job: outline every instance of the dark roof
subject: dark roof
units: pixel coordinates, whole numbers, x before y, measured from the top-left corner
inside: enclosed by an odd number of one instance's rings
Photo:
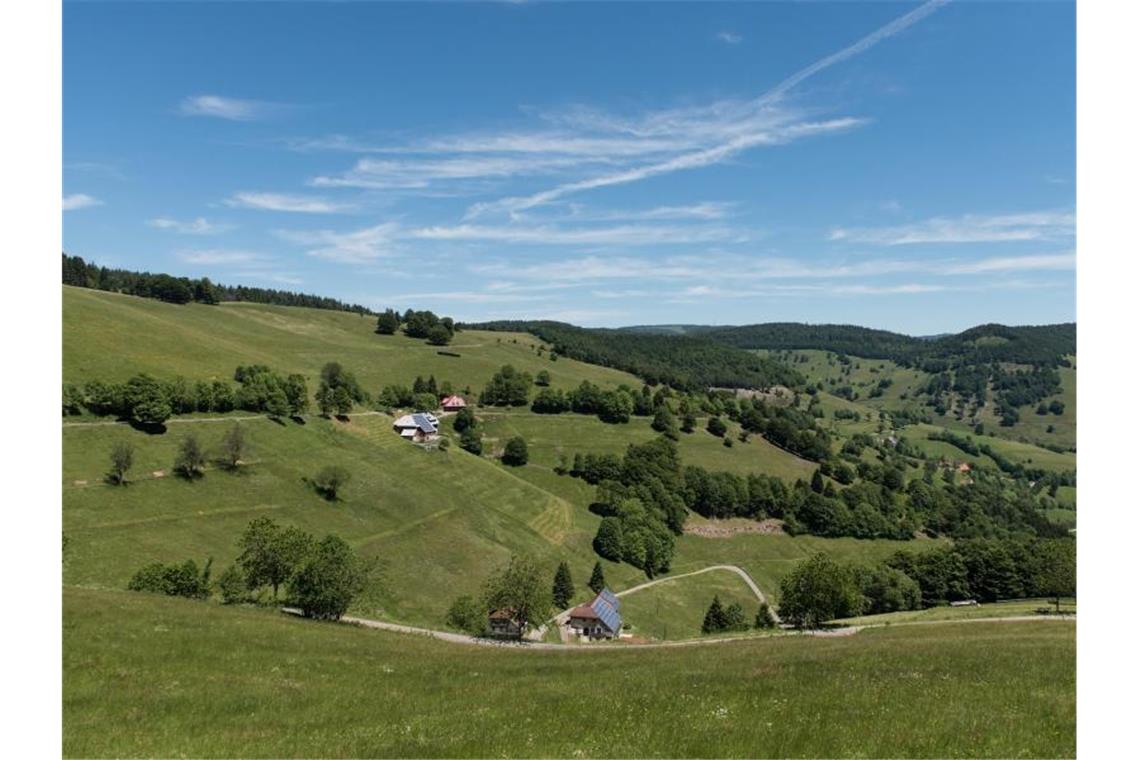
[[[427,418],[424,414],[420,413],[412,414],[412,418],[419,430],[425,433],[436,433],[437,429]]]
[[[515,613],[514,610],[504,609],[498,609],[489,613],[489,619],[494,620],[505,620],[514,621],[515,617]]]
[[[588,604],[580,605],[572,609],[568,615],[572,618],[577,618],[596,619],[599,617],[595,610]]]

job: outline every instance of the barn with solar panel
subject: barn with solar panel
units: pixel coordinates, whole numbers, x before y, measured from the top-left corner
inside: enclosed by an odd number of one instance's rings
[[[433,414],[423,412],[416,413],[402,416],[395,421],[393,427],[404,439],[419,442],[434,440],[438,435],[438,420]]]
[[[593,639],[606,639],[617,638],[620,634],[622,623],[620,612],[620,601],[608,588],[604,588],[589,604],[580,605],[571,610],[568,616],[568,625],[577,635]]]

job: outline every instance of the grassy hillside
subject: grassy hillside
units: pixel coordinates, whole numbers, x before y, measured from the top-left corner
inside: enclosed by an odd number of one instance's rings
[[[427,639],[293,619],[265,611],[230,608],[123,592],[66,589],[64,610],[64,756],[120,756],[279,757],[283,756],[480,757],[507,755],[684,757],[891,756],[1059,757],[1075,755],[1075,627],[1069,623],[991,624],[897,627],[833,639],[791,637],[676,649],[613,651],[613,647],[582,647],[574,653],[464,647]]]
[[[493,447],[501,448],[510,437],[521,435],[527,440],[532,464],[553,469],[561,454],[572,460],[575,453],[613,453],[620,456],[630,443],[643,443],[659,435],[650,427],[651,419],[634,417],[626,424],[608,424],[589,416],[566,414],[554,416],[533,414],[528,412],[506,412],[479,410],[479,416],[485,420],[485,441]],[[682,434],[677,446],[685,464],[696,464],[710,470],[721,470],[744,474],[756,471],[779,476],[791,482],[799,478],[808,479],[817,465],[778,448],[759,436],[752,436],[746,444],[735,439],[732,448],[723,446],[723,440],[704,431],[705,419],[700,419],[697,431],[691,434]],[[735,438],[741,428],[735,423],[729,423],[729,437]]]
[[[499,368],[507,363],[532,374],[544,369],[550,372],[555,387],[572,388],[587,380],[609,388],[625,382],[639,388],[640,380],[618,371],[563,358],[553,362],[533,349],[541,343],[535,336],[515,333],[464,331],[444,350],[460,354],[460,358],[439,355],[439,348],[401,335],[383,336],[374,333],[375,320],[346,312],[242,303],[174,305],[151,299],[63,286],[63,359],[65,383],[81,383],[89,380],[122,381],[141,371],[163,379],[181,375],[191,379],[230,378],[238,364],[265,364],[281,372],[305,374],[314,389],[323,363],[336,360],[355,373],[367,392],[375,393],[385,384],[410,385],[415,376],[434,374],[438,381],[450,380],[457,390],[469,386],[477,393]]]
[[[484,577],[514,552],[533,552],[553,568],[560,559],[568,560],[581,592],[597,557],[591,545],[600,518],[588,511],[594,488],[543,465],[543,446],[537,446],[538,463],[515,469],[459,450],[428,451],[400,440],[391,430],[391,417],[356,414],[348,423],[312,418],[304,425],[259,418],[242,423],[252,446],[251,463],[236,473],[212,470],[195,483],[171,475],[171,467],[180,439],[192,430],[207,448],[215,447],[231,423],[189,420],[170,424],[165,435],[149,435],[122,424],[69,427],[63,433],[64,528],[70,540],[65,582],[123,589],[133,573],[147,562],[214,558],[218,572],[236,557],[235,541],[243,528],[255,517],[266,516],[320,534],[336,532],[365,554],[380,556],[386,563],[383,586],[356,606],[362,614],[421,624],[439,625],[454,596],[477,592]],[[725,562],[745,567],[768,594],[775,593],[778,580],[795,561],[821,550],[848,557],[881,557],[905,543],[746,534],[727,539],[681,536],[673,565],[677,573]],[[353,477],[338,503],[326,502],[304,482],[331,462],[344,466]],[[124,488],[102,483],[111,447],[121,440],[137,447],[131,483]],[[618,591],[644,579],[632,566],[603,561],[609,583]],[[631,426],[607,426],[589,417],[564,417],[611,431]],[[547,422],[536,415],[510,415],[512,421]]]
[[[743,608],[750,624],[755,616],[759,602],[743,580],[735,573],[725,570],[714,570],[699,575],[676,578],[621,597],[623,622],[630,626],[630,632],[640,638],[656,640],[675,640],[699,638],[705,613],[715,594],[725,606],[738,602]]]

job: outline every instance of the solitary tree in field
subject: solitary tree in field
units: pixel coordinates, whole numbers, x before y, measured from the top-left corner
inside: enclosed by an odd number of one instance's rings
[[[552,593],[554,604],[558,609],[564,609],[568,607],[574,595],[574,587],[569,566],[564,560],[559,565],[555,574],[553,584]]]
[[[330,465],[321,469],[313,479],[313,484],[317,491],[331,501],[336,501],[340,492],[350,479],[350,474],[345,468],[335,465]]]
[[[604,574],[604,570],[599,561],[594,566],[588,585],[589,588],[596,593],[600,593],[605,588],[606,584]]]
[[[713,415],[708,421],[706,427],[709,432],[714,435],[720,437],[724,436],[727,431],[727,426],[721,418]]]
[[[189,433],[182,439],[174,465],[174,470],[190,480],[203,474],[206,462],[206,457],[195,434]]]
[[[521,436],[517,436],[510,439],[506,445],[502,457],[502,463],[512,466],[521,466],[526,464],[529,456],[526,441]]]
[[[222,440],[221,459],[224,465],[230,469],[236,469],[249,452],[243,428],[236,422],[225,435]]]
[[[545,387],[550,385],[551,376],[548,370],[541,370],[537,373],[534,381],[536,385]]]
[[[125,442],[120,442],[115,444],[112,449],[110,458],[111,462],[111,468],[108,475],[109,480],[115,484],[122,485],[126,483],[126,473],[132,468],[134,447],[130,444]]]

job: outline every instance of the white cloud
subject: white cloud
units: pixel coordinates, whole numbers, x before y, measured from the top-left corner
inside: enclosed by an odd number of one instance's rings
[[[348,187],[374,189],[425,188],[436,182],[481,179],[496,179],[517,176],[548,174],[579,166],[583,162],[581,158],[551,156],[538,158],[526,155],[514,156],[493,155],[487,156],[459,156],[414,160],[362,159],[350,170],[340,175],[315,177],[309,184],[319,187]]]
[[[230,207],[286,212],[326,214],[331,213],[341,213],[352,210],[352,205],[337,203],[321,197],[273,193],[241,192],[224,201]]]
[[[205,235],[213,234],[226,230],[228,226],[211,223],[202,217],[189,221],[180,221],[167,217],[159,217],[147,221],[148,225],[158,229],[169,230],[182,234]]]
[[[729,45],[738,45],[743,39],[740,34],[725,30],[727,31],[722,31],[717,34],[717,39]]]
[[[506,198],[494,203],[475,204],[469,212],[470,216],[492,211],[515,211],[541,205],[571,194],[602,187],[633,182],[668,173],[698,168],[721,162],[741,152],[758,146],[779,144],[810,135],[854,127],[865,121],[856,119],[839,119],[816,124],[773,125],[764,121],[772,116],[774,107],[786,93],[810,77],[832,66],[855,56],[917,23],[949,1],[932,0],[860,39],[855,43],[800,70],[749,103],[728,102],[715,104],[704,111],[665,112],[652,115],[644,125],[657,130],[665,126],[664,134],[672,133],[680,126],[717,134],[720,140],[717,144],[672,156],[667,159],[580,181],[566,183],[550,189],[522,197]],[[622,127],[621,122],[610,126]]]
[[[713,165],[754,147],[782,145],[804,137],[847,130],[862,125],[866,120],[847,117],[820,122],[802,122],[749,133],[709,148],[680,154],[660,162],[640,166],[565,184],[527,196],[505,198],[495,202],[475,204],[468,213],[468,218],[492,211],[518,211],[546,204],[566,196],[587,190],[636,182],[656,176]]]
[[[309,247],[307,254],[318,258],[345,263],[367,263],[396,253],[395,237],[399,226],[394,223],[385,223],[349,232],[338,232],[331,230],[299,231],[282,230],[276,232],[278,237],[292,243]]]
[[[949,274],[971,274],[1004,271],[1070,270],[1075,268],[1076,264],[1075,255],[1070,252],[1060,254],[1048,254],[1014,257],[1000,257],[984,259],[950,266],[945,271]]]
[[[970,243],[1053,240],[1072,236],[1075,232],[1076,215],[1066,211],[1044,211],[1039,212],[1003,215],[966,215],[954,218],[938,217],[912,224],[883,227],[833,229],[829,236],[831,241],[845,241],[889,246],[934,243]]]
[[[731,241],[742,242],[748,238],[743,233],[721,227],[691,226],[663,226],[625,225],[605,227],[587,227],[569,228],[553,226],[490,226],[463,224],[454,226],[438,226],[415,229],[408,232],[408,237],[431,240],[466,241],[484,241],[546,245],[621,245],[626,246],[684,244]]]
[[[235,121],[250,121],[268,117],[281,109],[283,105],[261,101],[232,98],[215,95],[204,94],[186,97],[180,104],[178,110],[181,115],[212,117]]]
[[[175,254],[182,260],[188,263],[212,265],[226,265],[249,264],[256,262],[268,261],[271,257],[260,253],[242,250],[226,249],[188,249],[179,251]]]
[[[71,211],[103,205],[102,201],[92,196],[85,194],[79,193],[65,196],[62,201],[62,207],[64,211]]]

